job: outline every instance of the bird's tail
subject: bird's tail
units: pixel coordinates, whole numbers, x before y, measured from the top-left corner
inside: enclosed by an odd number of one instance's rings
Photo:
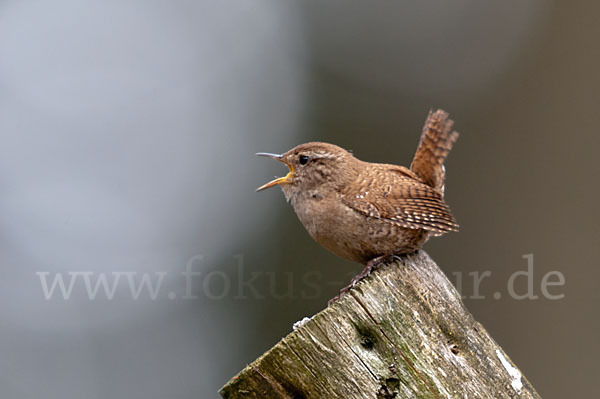
[[[459,135],[457,131],[451,131],[453,122],[449,117],[449,114],[442,110],[438,110],[434,112],[430,111],[425,123],[418,147],[412,162],[410,169],[428,185],[439,190],[443,193],[444,185],[445,172],[443,163]]]

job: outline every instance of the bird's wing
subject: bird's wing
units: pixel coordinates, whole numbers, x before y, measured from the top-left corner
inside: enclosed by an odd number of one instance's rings
[[[342,195],[342,201],[349,207],[367,216],[380,219],[407,228],[428,230],[437,235],[452,231],[458,231],[458,226],[449,208],[444,201],[441,192],[424,183],[406,168],[392,165],[380,165],[369,173],[359,177],[357,184],[350,185]]]

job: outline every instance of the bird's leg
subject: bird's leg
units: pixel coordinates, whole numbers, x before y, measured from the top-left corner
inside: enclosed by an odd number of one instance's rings
[[[341,289],[338,295],[328,301],[328,306],[338,300],[341,296],[347,292],[352,288],[359,282],[366,277],[373,271],[377,269],[382,265],[400,257],[396,255],[383,255],[374,258],[369,261],[361,272],[352,279],[349,285]]]

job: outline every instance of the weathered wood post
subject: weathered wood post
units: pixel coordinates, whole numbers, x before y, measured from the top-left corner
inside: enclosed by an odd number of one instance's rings
[[[366,399],[371,398],[540,398],[534,389],[499,346],[465,308],[457,291],[427,254],[422,251],[406,256],[399,261],[386,265],[361,282],[346,295],[284,338],[225,385],[220,392],[223,398],[313,399],[322,398]]]

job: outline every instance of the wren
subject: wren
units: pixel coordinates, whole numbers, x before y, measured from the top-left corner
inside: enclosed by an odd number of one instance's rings
[[[282,154],[257,153],[285,163],[289,168],[289,173],[258,188],[257,192],[278,184],[302,223],[312,238],[329,250],[340,257],[367,265],[363,271],[353,279],[350,285],[340,292],[345,292],[382,263],[392,257],[415,252],[432,236],[438,236],[451,231],[458,231],[458,225],[443,197],[445,173],[443,163],[458,136],[457,132],[451,131],[453,122],[443,110],[429,113],[410,169],[396,165],[364,162],[356,158],[349,152],[335,145],[319,142],[301,144]]]

